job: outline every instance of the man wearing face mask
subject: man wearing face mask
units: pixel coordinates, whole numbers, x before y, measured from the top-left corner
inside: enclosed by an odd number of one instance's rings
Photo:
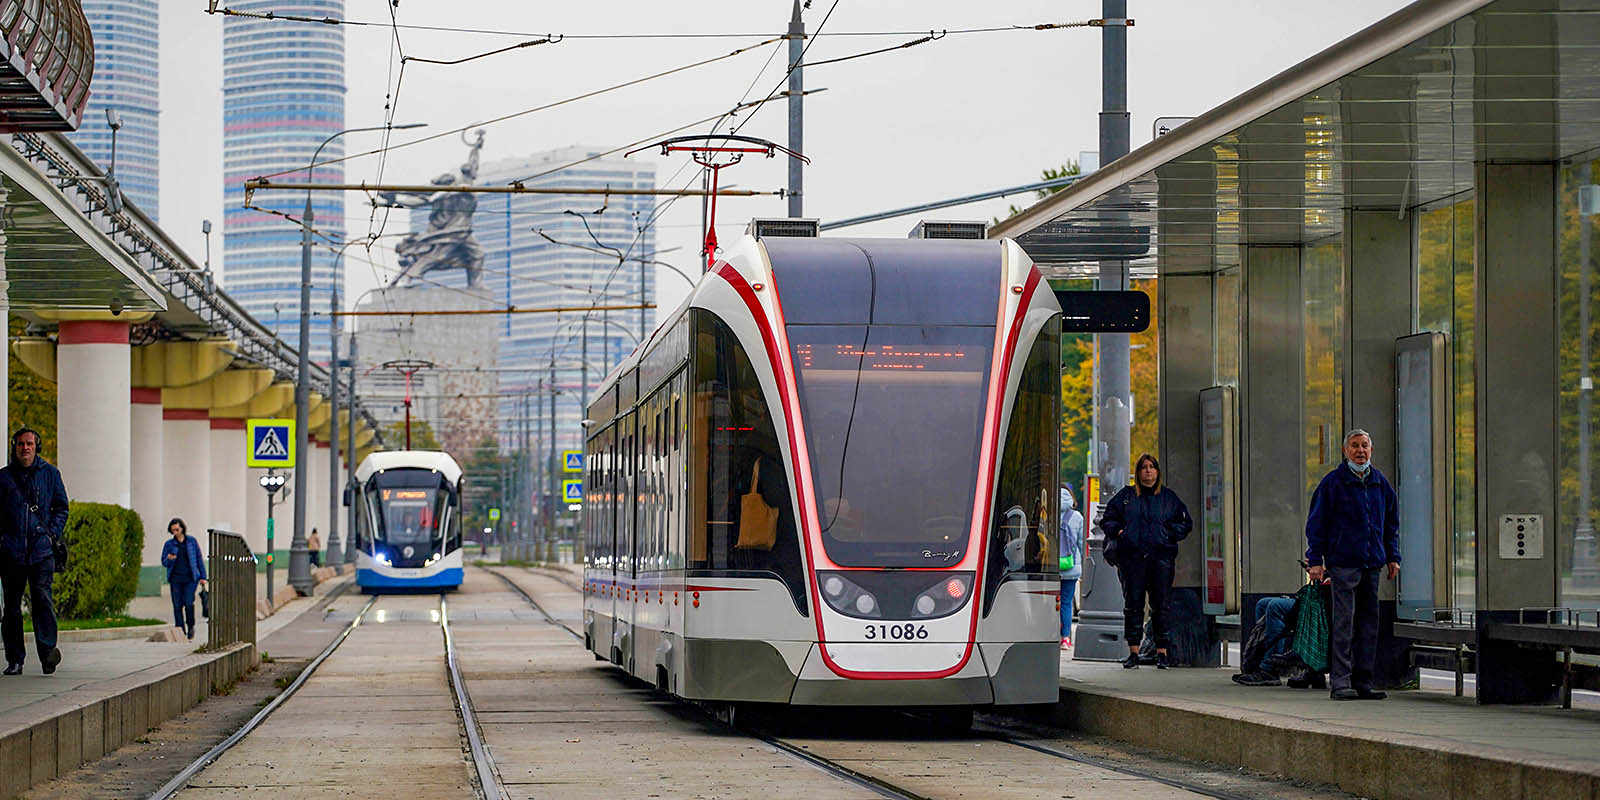
[[[1331,640],[1329,650],[1331,698],[1336,700],[1383,699],[1386,694],[1373,688],[1378,632],[1378,573],[1386,566],[1388,579],[1395,580],[1400,569],[1397,496],[1387,479],[1371,464],[1372,439],[1365,430],[1353,429],[1344,438],[1345,461],[1324,477],[1312,495],[1306,531],[1308,572],[1313,581],[1330,580],[1332,600]]]

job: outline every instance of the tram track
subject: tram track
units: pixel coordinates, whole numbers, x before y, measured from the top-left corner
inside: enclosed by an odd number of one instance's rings
[[[378,597],[373,596],[363,607],[352,620],[295,678],[289,685],[235,732],[192,762],[150,796],[148,800],[166,800],[187,786],[188,782],[258,727],[301,688],[336,649],[347,639],[377,602]]]
[[[149,796],[149,800],[167,800],[186,788],[191,781],[256,730],[313,678],[317,671],[352,635],[382,598],[374,595],[368,600],[339,634],[275,697],[236,731],[188,765]],[[473,704],[460,668],[453,635],[450,628],[448,598],[440,593],[438,614],[448,678],[458,721],[464,731],[474,768],[473,775],[483,800],[500,800],[504,797],[492,757],[484,741]]]
[[[1086,754],[1052,742],[1070,735],[1067,731],[1009,718],[999,714],[979,714],[971,734],[942,740],[944,744],[967,745],[1000,744],[1017,751],[1075,764],[1087,769],[1162,785],[1199,796],[1224,800],[1258,800],[1272,792],[1239,792],[1223,787],[1138,767],[1112,759]],[[897,776],[880,774],[851,765],[793,739],[755,725],[747,724],[725,704],[692,703],[718,724],[759,741],[806,764],[882,797],[910,800],[930,800],[931,796],[911,786]],[[581,634],[555,618],[515,581],[499,572],[488,570],[552,624],[581,641]],[[889,742],[885,740],[875,752],[873,760],[893,763],[910,754],[881,748]],[[543,570],[528,569],[528,573],[555,581],[576,591],[568,582]],[[904,712],[907,717],[919,717],[913,712]]]

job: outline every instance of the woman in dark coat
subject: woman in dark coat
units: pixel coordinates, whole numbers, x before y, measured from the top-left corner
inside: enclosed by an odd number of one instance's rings
[[[169,523],[168,530],[172,537],[164,544],[161,559],[162,564],[166,569],[176,627],[183,631],[188,639],[192,640],[194,635],[195,617],[194,599],[197,585],[203,588],[207,582],[205,565],[198,542],[187,534],[186,525],[181,518],[173,518]]]
[[[1143,633],[1144,611],[1147,596],[1152,613],[1158,670],[1170,667],[1168,649],[1170,637],[1167,607],[1174,576],[1174,564],[1178,545],[1191,531],[1193,524],[1186,507],[1176,493],[1162,485],[1159,462],[1151,454],[1144,454],[1136,461],[1135,484],[1119,491],[1105,507],[1100,526],[1109,541],[1116,540],[1118,566],[1124,595],[1124,636],[1131,653],[1122,663],[1125,668],[1136,668]]]

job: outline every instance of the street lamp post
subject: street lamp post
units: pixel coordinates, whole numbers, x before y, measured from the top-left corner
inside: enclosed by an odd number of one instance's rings
[[[339,530],[339,506],[340,502],[339,481],[340,474],[339,461],[339,422],[340,400],[338,375],[340,322],[337,313],[339,309],[339,271],[342,260],[349,246],[370,240],[356,239],[345,242],[338,246],[333,268],[334,278],[330,301],[330,360],[329,365],[331,410],[330,425],[329,492],[329,534],[325,561],[329,566],[342,562],[342,545]],[[353,410],[354,382],[349,384],[351,398],[347,405]],[[347,462],[353,457],[353,451],[347,447],[343,454]]]
[[[296,459],[306,459],[309,434],[307,430],[309,394],[310,294],[312,275],[312,233],[314,224],[311,191],[308,187],[302,222],[301,270],[297,351],[297,371],[295,395],[296,411]],[[314,585],[310,572],[309,552],[306,547],[306,471],[297,463],[294,476],[294,526],[290,554],[289,583],[300,595],[310,595]],[[341,130],[325,138],[314,151],[307,170],[307,183],[314,183],[314,169],[323,147],[346,133],[423,127],[423,122],[408,125],[364,127]]]
[[[286,481],[285,476],[278,474],[276,469],[269,469],[268,473],[257,480],[267,494],[267,517],[266,540],[266,593],[269,606],[273,605],[273,584],[274,562],[273,554],[274,534],[274,500],[277,493],[284,485]]]

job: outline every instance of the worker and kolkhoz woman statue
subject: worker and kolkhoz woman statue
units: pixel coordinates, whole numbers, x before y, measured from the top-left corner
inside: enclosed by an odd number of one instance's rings
[[[1378,580],[1396,580],[1400,569],[1398,499],[1388,479],[1371,463],[1372,437],[1359,427],[1344,435],[1342,462],[1323,477],[1311,497],[1305,534],[1307,544],[1305,565],[1312,587],[1302,594],[1319,594],[1325,585],[1328,602],[1280,598],[1281,614],[1261,614],[1246,643],[1245,662],[1252,662],[1252,656],[1285,651],[1302,630],[1327,631],[1326,639],[1311,644],[1324,650],[1328,684],[1332,700],[1383,699],[1386,693],[1377,689],[1375,668],[1379,627]],[[1169,600],[1178,545],[1194,527],[1187,508],[1174,491],[1162,485],[1160,463],[1148,453],[1137,460],[1134,485],[1122,488],[1107,504],[1098,524],[1107,537],[1106,560],[1119,568],[1124,595],[1124,636],[1131,652],[1123,666],[1137,668],[1146,602],[1150,606],[1157,668],[1171,667]],[[1277,685],[1277,679],[1249,666],[1235,681],[1247,685]],[[1295,619],[1302,615],[1321,615],[1321,619]]]

